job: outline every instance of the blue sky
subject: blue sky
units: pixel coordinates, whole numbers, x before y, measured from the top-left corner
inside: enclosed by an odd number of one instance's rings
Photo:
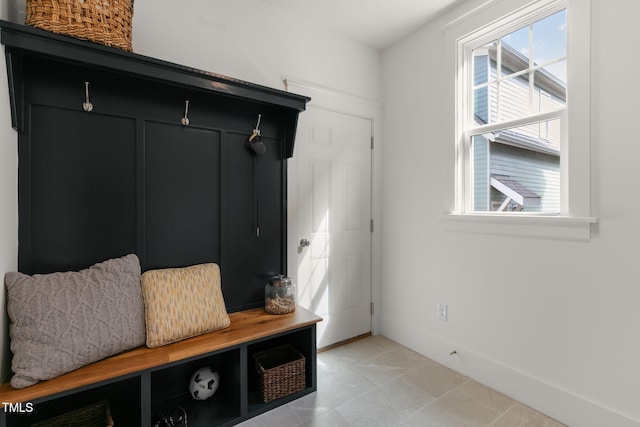
[[[533,24],[533,58],[535,63],[540,64],[566,56],[566,43],[567,37],[566,22],[566,10],[562,10]],[[501,39],[527,57],[531,54],[529,46],[529,25],[508,35]],[[566,62],[562,62],[551,66],[547,69],[565,82],[566,80]]]

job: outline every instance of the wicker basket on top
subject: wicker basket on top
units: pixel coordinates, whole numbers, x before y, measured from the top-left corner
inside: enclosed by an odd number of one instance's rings
[[[97,43],[122,49],[126,51],[132,51],[131,39],[132,35],[133,0],[26,0],[26,24],[30,26],[61,34],[92,41]]]

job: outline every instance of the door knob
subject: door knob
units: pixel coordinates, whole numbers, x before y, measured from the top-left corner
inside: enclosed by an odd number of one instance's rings
[[[308,239],[304,238],[302,238],[299,243],[302,248],[310,246],[310,243]]]

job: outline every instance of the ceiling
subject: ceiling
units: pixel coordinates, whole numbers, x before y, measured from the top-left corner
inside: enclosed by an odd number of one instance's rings
[[[266,3],[285,9],[317,24],[327,26],[361,42],[366,45],[376,49],[384,49],[416,30],[426,22],[432,19],[454,4],[464,0],[261,0]]]

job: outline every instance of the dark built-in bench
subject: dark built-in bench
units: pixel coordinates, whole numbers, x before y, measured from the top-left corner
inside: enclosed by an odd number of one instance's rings
[[[83,367],[53,379],[22,389],[14,389],[6,382],[0,388],[0,402],[10,402],[14,404],[0,412],[1,426],[29,425],[102,400],[107,398],[116,425],[151,426],[151,413],[164,412],[175,406],[183,407],[189,416],[189,425],[233,425],[316,390],[316,324],[321,318],[299,306],[294,313],[283,315],[270,315],[260,308],[230,314],[231,324],[228,328],[157,348],[140,347]],[[257,396],[257,377],[252,354],[284,344],[292,344],[306,359],[306,385],[304,390],[272,402],[264,403]],[[209,365],[220,373],[220,387],[214,396],[205,401],[196,401],[188,394],[188,384],[192,372],[200,367]]]

